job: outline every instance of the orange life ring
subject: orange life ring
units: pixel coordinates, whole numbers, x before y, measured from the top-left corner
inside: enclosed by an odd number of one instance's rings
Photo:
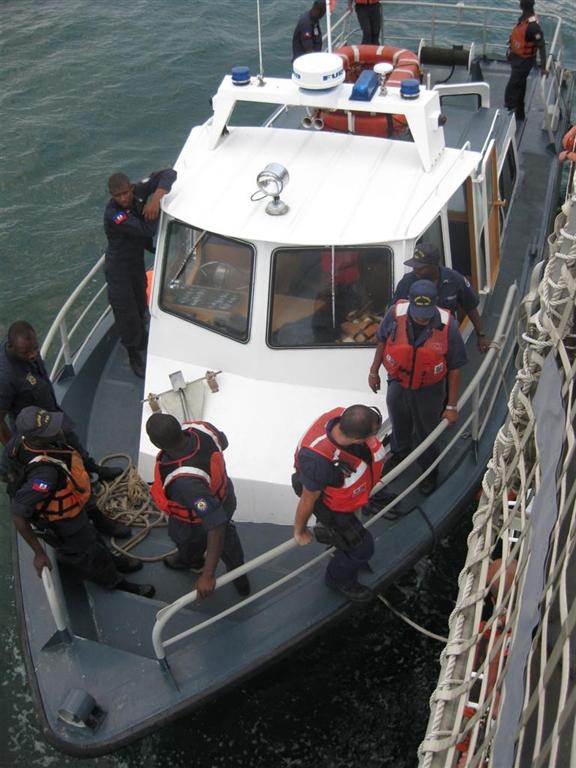
[[[576,125],[575,125],[567,131],[562,140],[562,144],[563,150],[559,154],[560,161],[564,161],[568,160],[572,162],[576,162]]]
[[[372,69],[375,63],[385,62],[392,64],[394,68],[387,80],[387,86],[398,87],[403,80],[409,78],[420,79],[420,65],[416,54],[406,49],[387,46],[365,45],[353,45],[335,49],[334,53],[342,57],[347,82],[355,82],[364,69]],[[352,112],[351,127],[350,132],[361,135],[384,137],[399,135],[407,129],[407,122],[403,115],[394,115]],[[324,129],[340,132],[349,132],[349,118],[346,112],[338,110],[336,111],[320,111],[319,116],[324,121]]]

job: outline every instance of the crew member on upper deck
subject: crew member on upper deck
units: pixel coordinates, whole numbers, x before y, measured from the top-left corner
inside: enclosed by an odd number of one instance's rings
[[[413,272],[407,274],[399,282],[393,297],[392,304],[402,299],[407,301],[410,288],[416,280],[429,280],[435,283],[438,292],[437,306],[449,310],[454,316],[459,308],[463,310],[469,318],[475,330],[479,349],[483,354],[488,350],[490,341],[482,329],[481,319],[478,311],[479,299],[477,295],[466,278],[457,271],[440,265],[440,253],[437,247],[431,243],[421,242],[416,247],[412,258],[403,263],[413,268]]]
[[[524,102],[528,75],[536,62],[536,56],[538,52],[543,77],[546,73],[546,53],[544,35],[538,19],[534,12],[534,0],[520,0],[519,5],[522,13],[509,38],[509,57],[511,68],[511,74],[505,90],[505,107],[510,111],[514,111],[517,120],[525,120],[525,107]]]
[[[373,392],[379,391],[381,384],[379,373],[380,366],[384,365],[388,374],[386,401],[392,426],[391,445],[392,456],[385,466],[386,472],[403,459],[431,433],[443,418],[452,424],[458,420],[457,406],[460,381],[460,370],[467,362],[466,350],[456,322],[448,310],[438,308],[436,286],[430,280],[416,280],[409,289],[409,301],[400,300],[389,309],[378,331],[378,344],[370,370],[368,383]],[[418,459],[421,468],[426,471],[438,456],[438,447],[433,443]],[[419,486],[421,493],[428,495],[436,489],[437,467],[423,479]]]
[[[153,251],[153,238],[157,232],[161,198],[170,191],[176,178],[176,172],[170,168],[152,174],[148,178],[133,185],[124,173],[115,173],[108,179],[108,189],[111,195],[104,214],[104,227],[108,242],[105,259],[105,273],[108,290],[108,296],[121,342],[127,350],[131,368],[137,376],[143,378],[145,374],[145,364],[140,352],[146,349],[147,339],[146,321],[148,313],[146,291],[146,278],[144,258],[144,250]]]
[[[302,15],[299,19],[293,34],[292,44],[293,56],[293,60],[302,55],[313,52],[318,52],[322,50],[322,34],[319,22],[324,16],[326,12],[326,4],[325,0],[315,0],[311,9]]]
[[[354,4],[357,16],[363,34],[361,44],[379,45],[379,41],[382,19],[381,8],[379,0],[348,0],[348,9],[351,10]]]

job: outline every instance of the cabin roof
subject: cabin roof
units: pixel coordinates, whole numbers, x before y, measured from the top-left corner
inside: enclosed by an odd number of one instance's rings
[[[292,244],[328,245],[363,244],[394,241],[417,236],[476,167],[480,159],[479,153],[445,148],[430,171],[424,171],[416,146],[410,142],[335,133],[266,127],[232,127],[214,149],[210,149],[210,123],[193,129],[176,164],[178,179],[171,193],[164,200],[164,208],[172,216],[200,228],[241,239]],[[252,202],[251,195],[257,190],[256,176],[271,161],[287,167],[291,179],[281,197],[291,208],[286,215],[274,217],[265,213],[266,201]]]

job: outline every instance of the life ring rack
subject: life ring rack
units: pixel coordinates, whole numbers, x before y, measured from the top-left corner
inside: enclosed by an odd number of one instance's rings
[[[335,49],[334,53],[342,58],[347,82],[354,82],[364,69],[371,69],[376,64],[382,62],[390,63],[394,67],[386,82],[387,86],[400,87],[401,82],[408,78],[420,79],[420,64],[417,54],[406,49],[389,46],[365,45],[350,45]],[[323,129],[338,132],[348,132],[367,136],[386,137],[399,135],[407,129],[407,121],[403,115],[391,114],[378,114],[337,110],[332,111],[320,110],[317,117],[323,121]]]

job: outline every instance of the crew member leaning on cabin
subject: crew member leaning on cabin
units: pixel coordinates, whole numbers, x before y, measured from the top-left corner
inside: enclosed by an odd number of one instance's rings
[[[404,276],[399,282],[393,297],[392,303],[408,298],[410,287],[418,280],[429,280],[435,284],[438,291],[437,306],[449,310],[454,316],[459,308],[468,316],[475,330],[479,349],[483,354],[488,350],[490,341],[482,329],[481,319],[478,311],[479,299],[477,295],[466,278],[455,270],[440,265],[440,253],[437,247],[430,243],[422,242],[417,245],[412,258],[403,263],[413,268],[412,272]]]
[[[177,175],[171,168],[151,173],[150,177],[133,185],[124,173],[115,173],[108,179],[108,189],[111,195],[104,214],[104,229],[108,242],[105,258],[105,272],[109,300],[121,341],[127,351],[130,365],[135,375],[144,379],[145,365],[141,352],[147,347],[147,334],[146,323],[148,315],[144,250],[153,251],[153,238],[157,232],[161,198],[170,191]]]
[[[364,405],[354,405],[345,409],[340,407],[323,414],[311,425],[298,444],[295,455],[295,472],[292,478],[293,487],[300,499],[296,511],[293,536],[299,545],[310,544],[314,536],[306,525],[313,514],[327,531],[327,539],[322,541],[336,547],[335,555],[330,559],[325,576],[326,585],[355,602],[368,602],[374,597],[370,589],[358,582],[358,572],[372,557],[374,550],[373,537],[355,515],[355,511],[368,504],[370,492],[381,477],[385,451],[377,436],[382,420],[378,410]]]
[[[156,459],[154,481],[151,492],[156,505],[169,516],[168,531],[178,550],[176,554],[164,557],[164,565],[176,570],[188,570],[200,574],[195,586],[201,599],[208,597],[215,589],[215,573],[219,560],[223,560],[228,572],[244,564],[244,553],[235,527],[231,520],[236,507],[236,498],[233,485],[227,475],[223,452],[228,445],[227,437],[219,430],[207,422],[196,421],[185,424],[183,429],[172,415],[157,413],[148,418],[146,429],[151,442],[161,450]],[[232,582],[241,596],[250,595],[250,585],[247,575],[241,575]]]
[[[324,16],[326,12],[326,5],[325,0],[315,0],[311,9],[302,15],[299,19],[294,31],[292,42],[293,60],[302,55],[313,52],[318,52],[322,50],[322,34],[319,22]]]
[[[378,343],[367,382],[374,393],[378,392],[381,385],[379,371],[381,364],[387,369],[388,379],[386,400],[392,427],[390,447],[393,455],[386,465],[385,472],[400,462],[434,430],[442,418],[452,424],[458,420],[457,405],[460,381],[460,370],[467,362],[466,350],[456,322],[447,309],[438,309],[436,285],[429,280],[418,280],[409,288],[409,301],[400,300],[390,308],[383,320],[377,333]],[[434,443],[418,459],[423,471],[427,470],[438,456],[438,448]],[[437,480],[437,468],[419,483],[420,492],[427,495],[435,491]]]
[[[112,555],[90,521],[87,512],[87,507],[92,504],[90,480],[79,453],[66,443],[63,431],[65,416],[61,411],[46,411],[35,406],[28,406],[21,411],[16,420],[17,435],[13,437],[6,448],[8,476],[7,492],[10,497],[10,510],[15,527],[34,552],[34,566],[40,576],[44,567],[53,568],[40,539],[45,539],[56,551],[59,561],[70,567],[81,577],[92,581],[105,588],[122,590],[150,598],[155,594],[154,586],[127,582],[121,574],[139,570],[142,566],[138,560],[121,555]]]
[[[97,474],[101,481],[112,481],[122,473],[122,468],[98,465],[82,444],[75,432],[73,422],[62,410],[57,402],[53,386],[40,353],[36,334],[32,326],[26,321],[17,321],[10,326],[6,338],[0,342],[0,442],[6,445],[14,435],[6,419],[13,425],[18,415],[25,407],[33,405],[48,411],[60,411],[63,415],[63,429],[67,442],[81,455],[86,471]],[[130,528],[122,523],[108,518],[94,505],[91,509],[92,522],[101,533],[119,538],[128,538],[131,534]]]
[[[379,0],[348,0],[348,9],[351,10],[355,5],[356,14],[363,34],[361,44],[379,45],[379,41],[382,19],[381,6]]]
[[[534,0],[520,0],[519,5],[522,13],[512,31],[509,40],[509,59],[511,67],[511,74],[505,90],[504,104],[510,112],[514,111],[517,120],[525,120],[525,107],[524,103],[527,81],[530,71],[535,64],[537,53],[539,56],[542,76],[546,75],[546,53],[544,35],[538,19],[534,12]]]

